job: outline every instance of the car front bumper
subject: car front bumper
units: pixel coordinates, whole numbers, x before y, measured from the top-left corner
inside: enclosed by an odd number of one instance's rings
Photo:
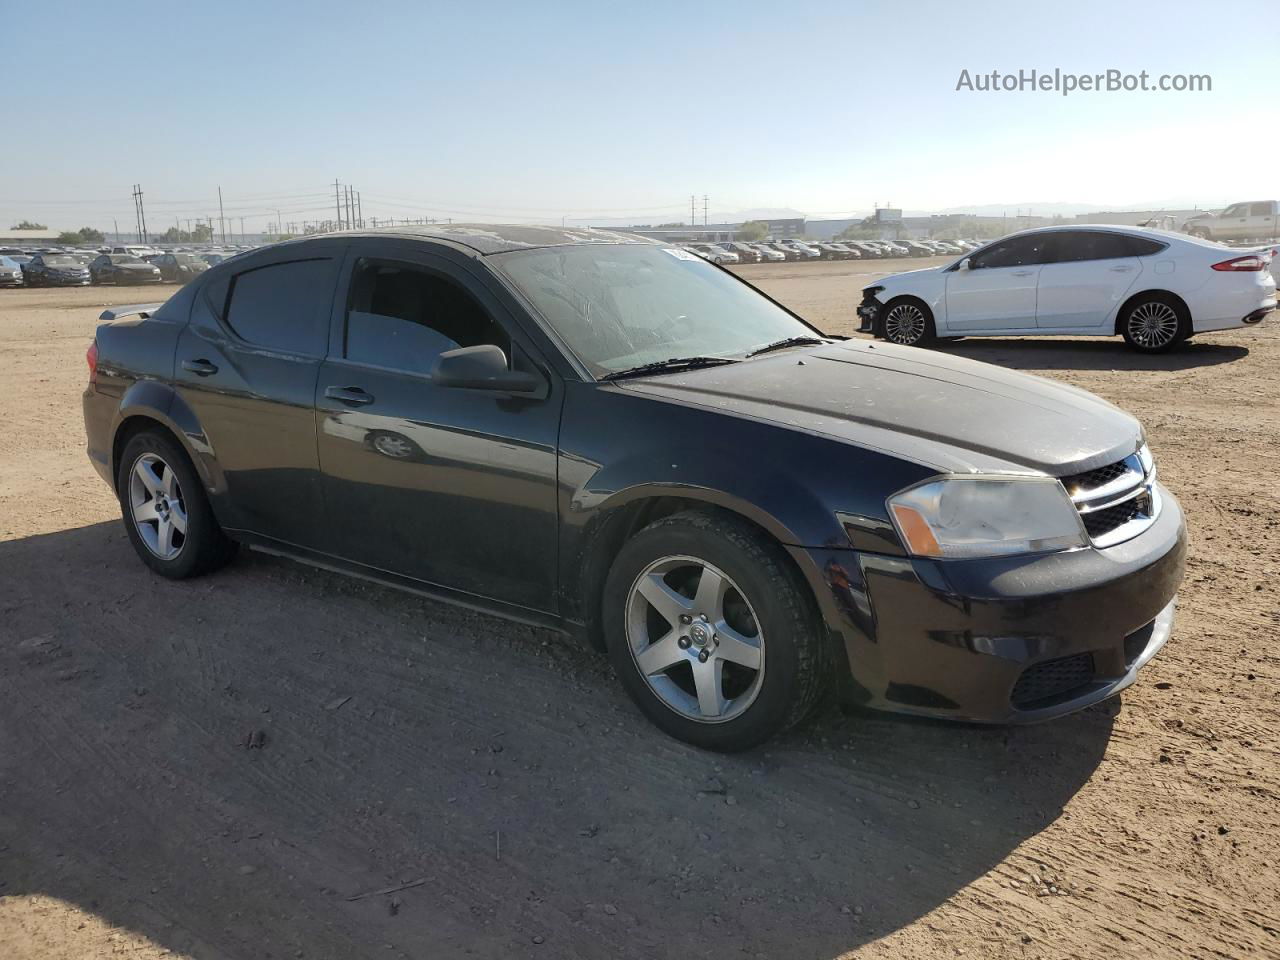
[[[830,631],[842,639],[852,681],[852,698],[868,706],[901,712],[989,723],[1027,723],[1053,718],[1104,700],[1133,683],[1141,669],[1168,640],[1172,630],[1175,596],[1185,570],[1186,528],[1177,501],[1162,488],[1163,510],[1156,522],[1139,536],[1104,550],[1091,548],[1033,557],[938,561],[845,550],[790,548],[804,570],[819,571],[818,600]]]
[[[882,305],[875,297],[865,297],[858,307],[856,311],[860,324],[857,332],[872,333]]]

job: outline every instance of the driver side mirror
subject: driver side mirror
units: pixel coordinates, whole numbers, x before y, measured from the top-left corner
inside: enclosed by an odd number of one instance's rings
[[[961,271],[967,271],[971,269],[971,265],[970,258],[966,257],[958,263],[957,269]]]
[[[529,372],[509,370],[506,354],[500,347],[492,344],[483,344],[455,349],[440,353],[431,370],[431,378],[438,386],[468,389],[490,390],[507,393],[530,394],[537,392],[541,385],[541,379]]]

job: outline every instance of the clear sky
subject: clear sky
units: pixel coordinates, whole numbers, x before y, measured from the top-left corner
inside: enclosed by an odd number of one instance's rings
[[[143,184],[151,228],[217,213],[217,186],[222,186],[227,212],[259,230],[280,211],[285,221],[324,218],[331,210],[334,178],[360,188],[365,216],[652,222],[687,218],[689,194],[709,195],[712,220],[746,209],[790,207],[818,217],[869,211],[877,202],[917,210],[1072,201],[1111,207],[1206,205],[1279,194],[1275,17],[1262,5],[1074,3],[696,2],[326,2],[216,0],[198,5],[0,1],[0,46],[9,110],[0,132],[0,219],[33,218],[56,228],[133,223],[132,184]],[[960,70],[1015,72],[1020,69],[1211,74],[1212,93],[957,93]]]

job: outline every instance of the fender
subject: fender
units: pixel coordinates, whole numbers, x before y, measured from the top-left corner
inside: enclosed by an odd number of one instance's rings
[[[204,485],[217,512],[226,488],[226,482],[212,445],[194,413],[172,385],[153,380],[138,380],[125,390],[111,426],[112,450],[111,476],[117,476],[117,438],[121,429],[129,419],[141,416],[157,421],[167,427],[185,449]]]

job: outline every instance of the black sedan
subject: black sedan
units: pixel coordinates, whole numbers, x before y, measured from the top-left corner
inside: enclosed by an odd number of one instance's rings
[[[91,282],[89,269],[74,257],[64,254],[47,254],[38,254],[22,267],[25,283],[29,286],[70,286],[87,285]]]
[[[126,531],[140,559],[163,577],[184,578],[216,571],[244,544],[575,635],[607,652],[623,686],[646,716],[670,734],[709,749],[742,749],[806,718],[829,690],[871,707],[983,722],[1046,720],[1120,692],[1170,637],[1186,547],[1182,511],[1162,484],[1138,422],[1087,392],[1000,368],[905,347],[827,337],[735,276],[680,248],[612,232],[455,225],[342,234],[281,243],[237,257],[195,278],[163,305],[108,311],[89,351],[90,382],[83,396],[89,458],[119,497]]]
[[[168,253],[152,259],[150,263],[159,269],[162,279],[167,282],[176,283],[186,283],[207,270],[211,264],[191,253]]]
[[[94,284],[111,284],[116,285],[160,283],[163,278],[159,267],[136,256],[128,254],[102,254],[90,263],[89,270]]]

